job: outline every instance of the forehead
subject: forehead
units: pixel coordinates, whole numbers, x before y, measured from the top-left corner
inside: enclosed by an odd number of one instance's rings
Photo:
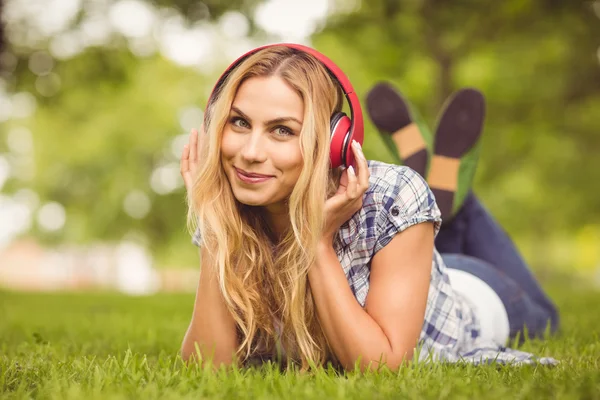
[[[243,82],[239,88],[233,101],[233,105],[252,118],[265,119],[265,120],[277,118],[292,117],[302,121],[304,112],[304,103],[300,95],[289,85],[281,78],[277,76],[271,76],[269,77],[256,77],[250,78]]]

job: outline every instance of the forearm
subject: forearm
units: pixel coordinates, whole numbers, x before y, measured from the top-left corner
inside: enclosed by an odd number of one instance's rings
[[[202,311],[195,311],[182,343],[181,353],[183,360],[189,360],[194,357],[202,359],[211,359],[215,366],[222,364],[228,365],[232,364],[237,346],[235,335],[235,328],[230,326],[222,321],[214,312],[210,311],[211,306],[208,302],[208,305],[204,306]],[[198,357],[197,349],[200,353]]]
[[[182,357],[187,360],[196,355],[196,344],[200,352],[200,356],[205,359],[211,358],[215,366],[222,364],[230,365],[233,361],[235,352],[238,347],[235,322],[228,309],[222,296],[214,274],[206,268],[202,272],[197,291],[192,318],[182,344]]]
[[[331,346],[340,363],[347,369],[352,369],[356,361],[360,359],[360,367],[364,370],[372,363],[371,368],[378,366],[380,361],[391,368],[395,368],[405,359],[411,359],[413,348],[392,348],[390,341],[376,321],[360,306],[351,290],[341,265],[331,245],[322,244],[319,250],[316,263],[309,271],[309,281],[321,324]]]

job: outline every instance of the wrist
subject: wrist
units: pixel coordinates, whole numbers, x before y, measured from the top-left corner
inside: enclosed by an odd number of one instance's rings
[[[337,255],[334,249],[333,244],[333,240],[329,240],[328,238],[323,238],[318,242],[317,248],[316,259],[312,266],[309,270],[309,279],[316,279],[317,276],[321,276],[324,271],[327,271],[331,268],[327,268],[333,260],[337,260]]]
[[[334,237],[335,236],[327,234],[329,235],[322,235],[321,238],[318,243],[317,250],[320,252],[328,249],[329,248],[333,249],[333,245]]]
[[[337,259],[337,255],[334,249],[333,238],[324,238],[319,241],[317,248],[317,264],[322,263],[328,260],[333,258]]]

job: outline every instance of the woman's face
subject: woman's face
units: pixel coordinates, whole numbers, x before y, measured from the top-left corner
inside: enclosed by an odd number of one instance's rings
[[[224,129],[221,145],[221,161],[235,197],[241,203],[254,206],[266,206],[269,210],[282,212],[285,208],[283,202],[291,193],[303,167],[303,161],[300,149],[299,137],[302,127],[304,111],[304,105],[301,97],[278,76],[249,78],[240,86],[233,102],[228,119]]]

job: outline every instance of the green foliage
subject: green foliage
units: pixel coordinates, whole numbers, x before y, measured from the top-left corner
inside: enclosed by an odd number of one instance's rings
[[[541,268],[556,267],[589,270],[596,269],[600,261],[600,250],[588,250],[600,231],[600,194],[599,137],[600,113],[593,110],[600,109],[600,60],[597,55],[600,22],[590,3],[541,0],[511,0],[491,6],[484,2],[469,1],[443,2],[430,0],[411,2],[376,0],[362,3],[361,8],[350,14],[333,17],[322,32],[313,37],[315,46],[333,58],[350,77],[358,93],[364,95],[377,80],[388,80],[395,84],[407,98],[417,106],[429,126],[433,127],[442,103],[453,91],[463,87],[475,87],[483,92],[487,101],[487,114],[474,188],[483,201],[524,250],[528,259]],[[385,150],[372,125],[368,120],[365,149],[368,157],[389,161],[393,159]]]
[[[177,354],[192,312],[194,294],[167,294],[138,298],[106,293],[86,294],[21,294],[0,292],[0,397],[4,399],[39,398],[88,398],[92,399],[129,398],[304,398],[308,399],[327,398],[352,399],[401,397],[416,398],[599,398],[600,390],[599,323],[594,308],[588,306],[600,302],[599,293],[579,283],[560,280],[549,290],[564,313],[561,335],[545,340],[527,341],[522,348],[542,355],[550,355],[562,360],[557,367],[515,367],[492,365],[475,367],[471,365],[414,365],[406,367],[395,373],[385,369],[364,374],[354,371],[342,374],[328,368],[321,368],[311,374],[302,374],[292,371],[282,372],[275,365],[269,364],[255,368],[213,371],[208,367],[195,364],[185,365]]]
[[[171,142],[178,135],[185,134],[178,121],[181,108],[202,105],[205,101],[208,84],[202,76],[188,69],[180,68],[158,57],[141,60],[122,50],[92,49],[67,62],[61,63],[54,69],[64,80],[62,90],[50,99],[41,99],[38,110],[29,125],[34,137],[36,169],[32,185],[42,199],[56,201],[64,205],[67,213],[67,223],[61,235],[36,232],[48,242],[87,243],[94,240],[117,240],[127,236],[140,237],[161,257],[169,264],[189,265],[195,255],[189,245],[190,239],[185,229],[186,205],[183,188],[165,195],[156,194],[150,187],[151,172],[158,166],[179,161],[171,149]],[[143,191],[150,200],[151,210],[142,220],[134,219],[125,213],[123,206],[126,196],[133,190]],[[187,258],[171,253],[175,248],[188,248]],[[33,83],[24,81],[18,90],[30,90]],[[13,181],[13,187],[18,187],[19,182]]]
[[[361,99],[375,82],[386,79],[394,83],[422,114],[424,123],[433,128],[440,106],[451,92],[466,85],[481,89],[487,98],[488,110],[475,186],[479,196],[537,267],[591,270],[600,262],[600,192],[599,137],[600,115],[600,78],[597,52],[600,22],[589,2],[542,0],[510,0],[493,5],[469,0],[451,2],[371,0],[349,14],[331,15],[324,29],[313,37],[313,45],[338,63],[349,76]],[[62,233],[50,235],[34,230],[34,234],[51,243],[117,240],[131,234],[144,239],[162,265],[189,265],[197,262],[184,226],[186,206],[181,188],[167,195],[158,195],[149,188],[150,173],[159,164],[177,161],[169,150],[172,138],[183,133],[178,121],[181,108],[193,105],[202,108],[219,71],[207,75],[176,66],[158,56],[138,58],[129,53],[122,38],[114,40],[109,47],[93,48],[71,59],[56,62],[54,71],[63,83],[59,92],[51,97],[38,96],[38,110],[32,118],[0,124],[0,152],[6,151],[5,136],[11,126],[28,126],[33,133],[35,172],[32,181],[9,180],[3,191],[10,193],[21,187],[32,187],[44,201],[59,201],[67,210],[67,226]],[[259,1],[235,1],[147,0],[149,4],[172,7],[186,14],[188,21],[213,21],[229,9],[251,15]],[[28,70],[28,58],[36,49],[10,48],[19,59],[15,72],[7,77],[8,90],[35,92],[36,77]],[[146,217],[138,221],[123,212],[123,200],[132,189],[147,193],[153,207]],[[395,163],[367,117],[365,151],[367,157]],[[249,16],[252,35],[261,34]]]

